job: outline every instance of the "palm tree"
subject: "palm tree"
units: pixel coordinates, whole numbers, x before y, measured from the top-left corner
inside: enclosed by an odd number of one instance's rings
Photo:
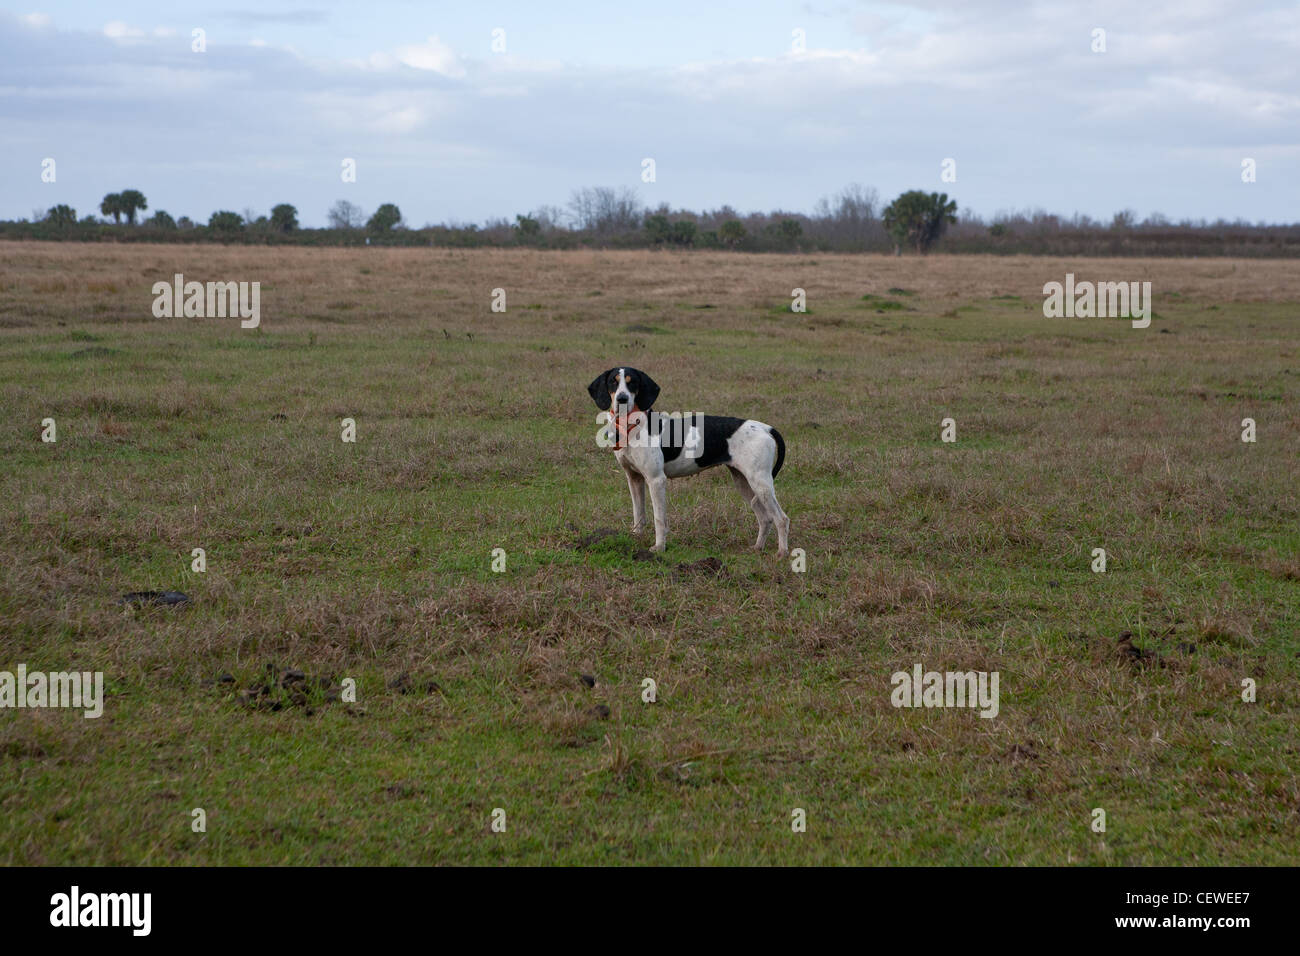
[[[900,195],[884,210],[882,218],[885,228],[901,247],[904,243],[912,246],[919,254],[925,254],[944,232],[948,224],[956,222],[957,202],[949,200],[946,193],[928,193],[918,190],[911,190]]]
[[[721,224],[718,230],[718,238],[732,250],[745,239],[746,233],[742,223],[734,219],[729,219]]]
[[[119,194],[122,210],[126,215],[130,224],[135,225],[137,211],[147,210],[147,202],[145,196],[136,189],[128,189]]]
[[[270,220],[272,227],[277,231],[283,233],[289,233],[298,228],[297,211],[293,204],[281,203],[272,208]]]
[[[60,228],[76,224],[77,219],[75,210],[65,204],[59,204],[49,209],[47,216],[47,221]]]
[[[124,211],[121,194],[115,193],[111,193],[106,195],[101,203],[100,209],[102,214],[106,216],[112,216],[115,223],[120,223],[121,214]]]

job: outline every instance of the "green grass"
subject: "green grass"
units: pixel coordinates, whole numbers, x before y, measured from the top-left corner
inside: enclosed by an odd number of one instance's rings
[[[76,249],[101,282],[88,293],[51,290],[50,250],[8,245],[0,282],[1,329],[0,670],[104,670],[110,693],[99,721],[66,711],[0,710],[0,862],[13,864],[529,863],[1296,864],[1300,546],[1300,381],[1294,300],[1243,301],[1194,289],[1160,302],[1161,321],[1141,332],[1120,321],[1044,320],[1033,283],[967,291],[950,260],[872,259],[893,272],[862,283],[856,257],[821,258],[816,282],[784,257],[698,256],[686,267],[652,254],[521,253]],[[668,553],[638,558],[626,486],[609,453],[598,449],[587,381],[613,363],[642,367],[662,385],[661,408],[750,415],[779,427],[789,448],[777,489],[808,572],[751,550],[755,521],[722,473],[671,483]],[[275,282],[258,331],[224,320],[152,320],[149,284],[219,257],[210,271]],[[1000,672],[1000,715],[891,707],[891,673],[924,668]],[[357,685],[357,702],[272,693],[280,709],[241,703],[239,693],[266,683],[267,668]],[[191,606],[130,610],[112,603],[125,591],[183,589]],[[907,314],[881,314],[871,287],[907,296]],[[490,314],[487,291],[500,285],[520,307]],[[1152,658],[1135,664],[1115,648],[1123,631]],[[788,290],[808,287],[809,314],[788,313]],[[1241,418],[1257,420],[1259,441],[1240,442]],[[43,418],[57,420],[58,443],[39,442]],[[1093,547],[1107,549],[1107,573],[1089,571]],[[357,443],[339,441],[342,418],[357,420]],[[791,833],[792,809],[807,810],[808,833]],[[957,443],[939,442],[944,417],[956,419]],[[206,549],[207,573],[189,571],[194,547]],[[193,808],[207,811],[207,833],[190,831]],[[1096,807],[1108,813],[1104,835],[1089,828]],[[1257,682],[1257,702],[1241,701],[1243,678]],[[642,703],[644,679],[658,683],[658,702]],[[506,810],[506,833],[489,828],[496,807]],[[689,564],[718,559],[718,575]]]

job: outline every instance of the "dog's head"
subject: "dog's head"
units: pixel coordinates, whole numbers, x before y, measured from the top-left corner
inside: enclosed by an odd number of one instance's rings
[[[588,390],[593,400],[602,411],[612,411],[616,414],[627,414],[635,410],[649,412],[657,398],[660,390],[658,385],[646,374],[634,368],[626,367],[616,367],[603,372],[589,385]]]

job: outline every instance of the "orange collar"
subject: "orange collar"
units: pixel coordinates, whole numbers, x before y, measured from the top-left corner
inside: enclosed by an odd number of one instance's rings
[[[627,446],[630,431],[638,425],[640,421],[631,421],[638,411],[635,403],[626,416],[621,416],[611,413],[616,435],[615,439],[614,450],[621,450]]]

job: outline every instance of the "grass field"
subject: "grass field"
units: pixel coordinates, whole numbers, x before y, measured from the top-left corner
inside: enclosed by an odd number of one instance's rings
[[[718,864],[1297,864],[1300,820],[1300,269],[1292,262],[342,249],[322,250],[0,243],[0,628],[0,670],[103,670],[109,691],[102,718],[54,710],[0,710],[0,862],[28,864],[669,863]],[[609,452],[599,449],[587,382],[614,363],[644,368],[663,386],[659,408],[757,417],[781,429],[789,450],[776,487],[808,570],[751,551],[755,522],[723,471],[671,483],[669,548],[661,561],[636,558],[626,485]],[[1042,285],[1069,273],[1091,280],[1152,280],[1156,318],[1144,331],[1121,319],[1044,319]],[[261,327],[241,330],[237,319],[154,319],[151,286],[179,271],[188,279],[261,281]],[[890,675],[924,669],[998,671],[1001,712],[894,708]],[[139,589],[181,589],[189,606],[129,609],[114,601]],[[794,287],[807,290],[808,313],[788,311]],[[356,681],[356,703],[334,698],[344,678]],[[309,678],[282,691],[279,676],[292,667]],[[489,311],[493,288],[506,289],[507,312]],[[191,549],[206,549],[207,572],[191,571]],[[56,419],[57,443],[40,441],[44,418]],[[342,419],[356,420],[356,443],[340,441]],[[1091,571],[1093,548],[1107,550],[1106,573]],[[807,833],[791,832],[794,808],[807,811]],[[642,703],[643,679],[657,682],[658,701]],[[1240,440],[1245,417],[1257,422],[1257,442]],[[207,832],[192,832],[192,809],[206,811]],[[948,416],[959,440],[939,441]]]

